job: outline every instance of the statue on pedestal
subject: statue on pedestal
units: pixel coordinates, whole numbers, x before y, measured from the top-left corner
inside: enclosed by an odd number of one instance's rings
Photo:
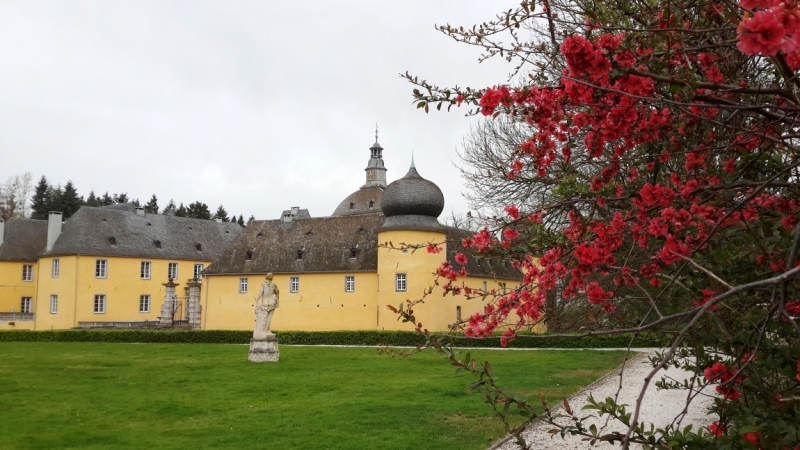
[[[273,281],[273,273],[268,273],[258,292],[255,302],[255,327],[248,357],[249,360],[255,362],[279,361],[279,354],[277,346],[277,339],[271,329],[271,321],[275,311],[279,304],[279,290]]]

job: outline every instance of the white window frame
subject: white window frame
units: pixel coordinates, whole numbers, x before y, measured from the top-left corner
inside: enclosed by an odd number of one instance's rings
[[[24,282],[32,282],[33,280],[33,265],[25,264],[23,265],[22,280]]]
[[[151,311],[151,296],[149,295],[144,294],[140,296],[139,309],[139,313],[150,313]]]
[[[107,278],[108,272],[108,261],[104,259],[97,259],[95,267],[95,278],[102,279]]]
[[[179,267],[177,262],[169,262],[168,265],[168,276],[167,274],[168,279],[177,280],[178,278],[178,269]],[[174,274],[173,271],[173,267],[174,269]]]
[[[140,266],[140,279],[145,280],[150,280],[152,276],[152,262],[150,261],[141,261]]]
[[[298,293],[300,284],[298,275],[293,277],[290,277],[290,290],[289,288],[290,293]]]
[[[194,271],[193,269],[194,278],[199,281],[202,280],[202,272],[204,268],[203,264],[194,264]]]
[[[488,292],[488,285],[487,281],[483,281],[483,290],[484,292]]]
[[[107,296],[104,294],[94,294],[93,311],[94,314],[105,314],[107,307]]]
[[[32,313],[32,297],[21,297],[21,305],[20,303],[21,309],[20,313]]]
[[[405,273],[396,273],[396,279],[395,288],[396,292],[406,292],[408,287],[407,282],[407,274]]]
[[[56,294],[51,294],[50,299],[50,313],[53,314],[57,314],[58,310],[58,295]]]
[[[51,272],[52,278],[59,278],[60,274],[60,259],[55,257],[52,261],[52,270]]]
[[[239,292],[240,294],[244,294],[248,293],[249,289],[249,278],[245,277],[243,277],[239,279]]]
[[[355,278],[354,274],[349,276],[345,276],[345,292],[346,292],[350,293],[355,292]]]

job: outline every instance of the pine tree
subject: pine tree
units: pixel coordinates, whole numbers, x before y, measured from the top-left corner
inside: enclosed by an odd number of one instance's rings
[[[114,194],[113,197],[114,202],[118,204],[122,204],[130,202],[130,200],[127,194],[128,193],[122,193],[118,194]]]
[[[59,184],[54,187],[51,185],[47,192],[47,201],[46,208],[49,213],[51,211],[56,212],[64,212],[63,195],[64,191],[60,184]]]
[[[254,220],[255,222],[255,217],[252,215],[251,215],[247,222],[247,226],[249,226]]]
[[[83,203],[83,199],[78,193],[72,181],[68,181],[63,190],[60,201],[64,220],[76,213]]]
[[[243,220],[243,215],[239,215],[238,221],[237,222],[240,226],[244,227],[245,225],[244,218]]]
[[[114,200],[111,196],[110,197],[108,192],[106,192],[100,200],[100,205],[103,206],[108,206],[114,204]]]
[[[136,198],[129,203],[131,203],[137,208],[141,207],[141,204],[138,198]]]
[[[183,203],[181,202],[179,206],[175,212],[175,216],[180,217],[186,217],[187,215],[187,210]]]
[[[100,206],[100,199],[97,198],[93,190],[91,190],[89,195],[85,202],[86,207],[87,206],[94,207]]]
[[[198,201],[190,203],[186,211],[186,216],[188,217],[200,219],[211,219],[211,213],[206,204]]]
[[[155,194],[153,194],[151,198],[147,203],[145,206],[145,211],[148,213],[154,214],[158,214],[159,210],[157,198]],[[174,203],[171,203],[173,206],[174,208]]]
[[[36,187],[32,199],[32,203],[31,207],[32,211],[31,216],[32,219],[48,219],[48,213],[47,209],[48,201],[48,192],[50,187],[45,176],[43,175]]]
[[[177,209],[177,208],[173,199],[170,199],[170,200],[165,208],[163,209],[162,214],[166,215],[172,213],[170,214],[175,214]]]
[[[227,212],[221,204],[214,215],[215,220],[216,219],[220,219],[224,222],[229,222],[230,220],[228,216]]]

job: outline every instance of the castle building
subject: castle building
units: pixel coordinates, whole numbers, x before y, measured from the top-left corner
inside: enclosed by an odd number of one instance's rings
[[[405,176],[387,185],[381,145],[377,141],[370,149],[365,184],[344,199],[329,217],[312,218],[306,209],[294,208],[283,212],[280,219],[252,222],[205,271],[202,329],[252,329],[255,297],[266,273],[272,273],[280,291],[280,306],[272,322],[273,330],[410,330],[412,326],[399,320],[385,305],[399,306],[407,300],[420,298],[434,283],[436,269],[446,260],[453,261],[455,254],[464,250],[460,244],[462,238],[472,236],[471,232],[439,224],[437,219],[444,207],[444,197],[438,186],[420,175],[413,163]],[[478,300],[468,301],[460,297],[449,296],[442,298],[442,287],[435,287],[426,303],[416,308],[416,316],[429,330],[445,330],[457,320],[464,320],[485,306]],[[466,285],[483,291],[501,289],[519,282],[522,276],[516,268],[479,260],[469,251]],[[430,242],[441,243],[442,252],[430,253],[425,250],[392,250],[380,244],[424,245]],[[453,262],[456,271],[462,268]]]
[[[36,287],[39,275],[38,255],[45,247],[47,236],[47,221],[17,218],[13,218],[6,222],[0,221],[0,329],[33,329],[34,305],[36,297]]]

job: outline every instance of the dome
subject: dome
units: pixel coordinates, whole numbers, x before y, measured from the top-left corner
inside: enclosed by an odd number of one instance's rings
[[[381,201],[384,190],[382,187],[371,187],[357,190],[344,199],[337,207],[332,215],[333,217],[364,214],[375,213],[380,212]]]
[[[381,202],[381,210],[386,217],[401,216],[425,216],[435,218],[439,216],[444,208],[444,197],[437,184],[421,178],[413,164],[404,177],[389,184],[383,194]]]

